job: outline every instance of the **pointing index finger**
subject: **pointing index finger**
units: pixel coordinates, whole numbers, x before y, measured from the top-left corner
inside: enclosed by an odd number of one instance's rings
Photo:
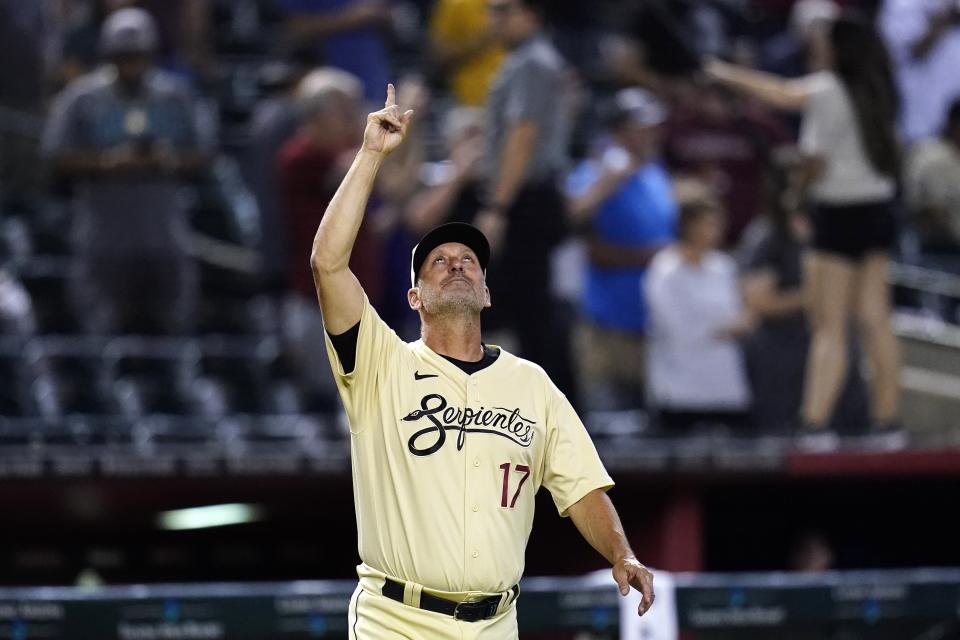
[[[395,96],[395,88],[393,84],[389,83],[387,87],[387,95],[385,103],[385,107],[390,107],[396,105]]]

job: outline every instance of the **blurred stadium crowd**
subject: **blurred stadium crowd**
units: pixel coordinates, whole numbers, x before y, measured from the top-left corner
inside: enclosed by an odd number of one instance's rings
[[[905,446],[898,418],[899,355],[892,331],[885,259],[871,262],[852,248],[842,264],[803,265],[818,215],[842,202],[851,221],[840,243],[877,239],[868,249],[945,272],[960,272],[960,15],[948,0],[650,0],[577,2],[506,0],[0,0],[0,380],[0,415],[44,426],[69,418],[96,424],[131,424],[153,414],[218,420],[225,415],[333,415],[338,411],[308,264],[314,232],[361,139],[365,115],[382,101],[388,80],[397,83],[399,105],[416,110],[410,140],[385,166],[354,251],[352,267],[383,317],[405,338],[414,339],[418,319],[405,306],[411,248],[423,231],[448,220],[472,221],[489,233],[497,252],[488,276],[495,305],[485,317],[488,339],[542,364],[580,409],[591,412],[636,412],[644,433],[670,435],[710,432],[798,435],[801,446],[832,449],[834,433],[875,433],[877,446]],[[814,86],[830,69],[848,89],[867,86],[867,104],[854,98],[856,117],[878,130],[896,126],[901,149],[869,139],[866,165],[863,149],[831,134],[851,109]],[[880,80],[845,69],[836,26],[850,9],[860,11],[855,43]],[[809,187],[810,156],[828,156],[837,193]],[[899,114],[892,95],[868,93],[889,78],[899,87]],[[799,86],[807,87],[806,102],[783,101]],[[956,306],[937,310],[943,321],[957,323]]]

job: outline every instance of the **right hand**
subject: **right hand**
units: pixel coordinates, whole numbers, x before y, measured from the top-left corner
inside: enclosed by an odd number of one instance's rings
[[[613,577],[622,596],[627,596],[631,586],[641,593],[641,599],[638,609],[638,615],[643,616],[653,604],[655,597],[653,584],[654,578],[652,572],[635,558],[629,557],[617,561],[612,568]]]
[[[399,146],[405,137],[414,112],[410,109],[401,114],[400,107],[396,105],[395,96],[395,89],[392,83],[387,86],[387,96],[384,108],[368,115],[366,127],[364,133],[363,149],[384,155],[388,155]]]

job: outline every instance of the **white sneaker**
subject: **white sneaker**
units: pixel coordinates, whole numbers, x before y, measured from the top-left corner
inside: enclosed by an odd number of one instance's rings
[[[803,451],[813,453],[827,453],[836,451],[839,447],[839,438],[836,433],[827,429],[809,430],[809,429],[797,435],[796,443],[796,447]]]

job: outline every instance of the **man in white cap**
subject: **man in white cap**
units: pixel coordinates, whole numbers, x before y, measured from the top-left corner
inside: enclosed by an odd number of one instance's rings
[[[574,224],[585,232],[589,256],[581,309],[581,320],[574,336],[580,377],[580,387],[586,407],[596,410],[624,409],[641,406],[644,395],[643,372],[645,357],[645,335],[648,322],[643,287],[647,266],[655,253],[673,240],[677,207],[670,177],[660,161],[662,129],[668,113],[665,106],[649,92],[639,88],[628,88],[616,93],[608,118],[609,144],[598,157],[585,160],[568,178],[567,190]]]
[[[193,313],[197,287],[196,269],[186,252],[188,221],[182,191],[185,179],[199,174],[209,161],[208,143],[198,127],[193,97],[176,79],[152,66],[157,44],[157,31],[152,17],[142,9],[126,8],[111,14],[102,27],[100,46],[106,65],[68,85],[55,101],[44,133],[43,148],[56,173],[76,183],[71,234],[75,263],[71,271],[71,292],[81,326],[92,334],[125,330],[175,332],[186,330]]]

